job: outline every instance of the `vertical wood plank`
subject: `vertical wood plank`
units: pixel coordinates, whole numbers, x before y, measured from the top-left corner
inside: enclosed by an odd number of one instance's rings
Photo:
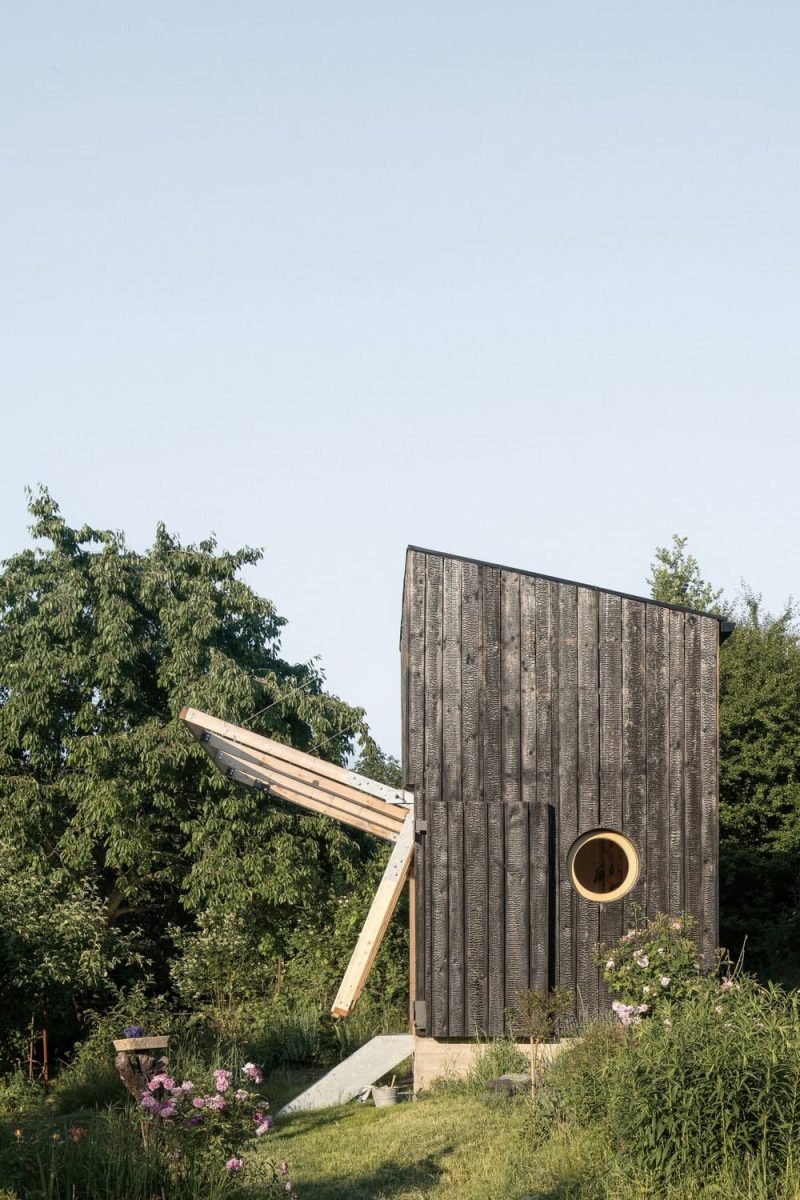
[[[516,993],[527,990],[529,986],[530,915],[529,906],[529,876],[531,868],[530,851],[529,806],[519,801],[511,801],[503,805],[505,821],[505,993],[504,1007],[511,1008],[515,1002]]]
[[[557,714],[558,736],[558,800],[557,819],[559,836],[558,857],[559,879],[559,899],[558,930],[559,950],[558,973],[560,985],[571,990],[576,1001],[575,952],[575,892],[566,868],[567,854],[578,833],[578,664],[577,641],[577,592],[574,586],[559,583],[553,586],[557,596],[558,616],[558,701]]]
[[[464,805],[465,896],[466,910],[466,980],[465,1013],[466,1035],[472,1037],[487,1033],[489,1024],[488,1001],[488,908],[487,904],[488,864],[487,807],[482,801],[467,800]]]
[[[469,1038],[486,1032],[488,1024],[488,915],[486,901],[488,881],[486,811],[483,801],[480,758],[481,740],[481,700],[483,692],[483,640],[481,571],[476,563],[464,563],[462,567],[462,794],[464,802],[465,910],[466,989],[465,998],[465,1033]]]
[[[578,834],[596,828],[599,823],[599,715],[598,692],[599,673],[598,650],[598,592],[585,588],[577,588],[577,762],[578,784]],[[599,905],[576,894],[573,901],[576,917],[576,985],[580,999],[582,1013],[591,1019],[597,1014],[599,999],[599,972],[593,960],[594,949],[599,939]]]
[[[482,617],[480,571],[477,564],[465,562],[462,566],[462,626],[461,639],[462,661],[461,665],[462,727],[461,737],[462,745],[462,795],[464,800],[473,802],[482,799],[480,772],[480,694],[483,669],[482,660]]]
[[[489,916],[488,973],[489,993],[488,1001],[489,1013],[488,1031],[491,1036],[500,1036],[506,1032],[505,1009],[505,884],[504,807],[501,803],[487,804],[488,868],[488,910]]]
[[[415,815],[424,820],[426,810],[424,787],[425,735],[425,556],[415,551],[408,551],[406,571],[406,612],[404,624],[404,640],[407,704],[403,769],[405,785],[414,792]],[[418,839],[414,862],[415,882],[414,890],[415,960],[414,970],[415,984],[415,1000],[422,1001],[426,999],[426,985],[425,937],[426,915],[425,895],[426,859],[424,840]]]
[[[541,991],[547,991],[553,985],[552,966],[550,959],[550,887],[552,866],[550,851],[552,805],[537,803],[531,804],[529,821],[530,833],[530,960],[529,987]]]
[[[632,840],[640,859],[639,881],[623,900],[623,923],[625,930],[630,927],[630,905],[635,904],[643,911],[647,911],[647,775],[646,662],[645,647],[646,605],[641,602],[622,599],[622,758],[623,766],[622,789],[622,831]]]
[[[488,1032],[493,1035],[504,1032],[505,984],[505,936],[504,925],[505,893],[504,848],[504,825],[502,807],[501,749],[502,745],[501,691],[501,593],[500,570],[484,566],[482,570],[483,582],[484,683],[482,709],[481,763],[484,796],[487,806],[487,824],[488,872],[486,901],[488,909],[488,967],[489,1001]]]
[[[698,618],[700,625],[701,653],[701,683],[702,797],[701,826],[702,896],[702,922],[699,928],[701,953],[704,964],[708,967],[712,965],[718,938],[718,682],[719,623],[711,618]]]
[[[554,623],[550,580],[535,579],[535,629],[536,647],[535,670],[536,706],[536,794],[538,803],[557,805],[557,787],[553,762],[554,710],[553,699],[555,668],[557,627]]]
[[[521,632],[520,576],[514,572],[502,571],[501,576],[502,793],[503,806],[505,954],[503,1010],[514,1004],[515,993],[528,987],[528,912],[529,834],[527,816],[521,805]]]
[[[622,712],[623,679],[622,664],[622,599],[616,596],[601,592],[599,599],[599,710],[600,732],[600,826],[621,831],[623,827],[622,772],[623,761]],[[617,901],[599,908],[599,941],[606,944],[614,943],[623,933],[623,901]],[[600,977],[601,1008],[607,1009],[611,1002]]]
[[[520,576],[520,583],[520,708],[521,800],[526,803],[533,803],[536,798],[536,777],[537,773],[536,750],[536,715],[536,580],[528,576]]]
[[[464,1013],[465,978],[463,810],[461,791],[462,765],[462,693],[461,680],[462,658],[462,562],[445,558],[443,586],[443,721],[442,744],[443,801],[447,811],[448,919],[448,1037],[465,1036]]]
[[[483,566],[482,571],[483,663],[483,686],[481,700],[481,771],[483,796],[487,804],[499,803],[502,797],[501,774],[502,725],[501,718],[501,647],[500,570]]]
[[[501,756],[502,800],[506,803],[519,801],[521,788],[521,641],[520,618],[520,578],[518,574],[502,570],[500,577],[501,593]]]
[[[702,901],[701,879],[702,795],[701,717],[701,646],[699,617],[687,614],[685,621],[685,708],[684,713],[685,749],[685,908],[701,927]]]
[[[426,927],[426,970],[431,1029],[433,1036],[446,1036],[448,1015],[448,855],[447,810],[442,799],[442,751],[443,607],[442,602],[443,564],[440,556],[428,555],[426,563],[425,665],[425,780],[427,832],[427,902],[429,915]]]
[[[647,871],[648,915],[669,911],[669,681],[669,610],[656,605],[648,605],[646,612],[647,733]]]
[[[669,886],[669,912],[676,915],[683,911],[685,900],[684,857],[685,846],[684,799],[684,723],[685,719],[684,616],[682,612],[670,611],[669,616]]]
[[[533,908],[532,941],[536,949],[531,952],[540,962],[542,945],[546,942],[549,977],[552,984],[558,982],[559,916],[559,850],[557,814],[558,796],[554,749],[557,756],[557,731],[555,717],[557,706],[556,666],[557,662],[557,609],[552,593],[554,586],[547,580],[536,578],[534,586],[535,622],[536,752],[536,803],[543,805],[551,815],[548,833],[551,826],[554,844],[548,858],[548,901],[545,907],[539,902]],[[547,912],[547,926],[539,929],[539,922]]]

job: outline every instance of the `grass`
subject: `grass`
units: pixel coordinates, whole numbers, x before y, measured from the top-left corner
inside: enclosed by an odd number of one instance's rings
[[[524,1195],[531,1172],[523,1159],[525,1126],[528,1104],[502,1099],[487,1104],[474,1095],[445,1092],[384,1110],[358,1104],[293,1116],[282,1121],[259,1148],[259,1155],[289,1160],[291,1177],[302,1200],[416,1200],[420,1197],[434,1197],[438,1200],[499,1200]],[[259,1173],[256,1165],[250,1176],[255,1183]]]
[[[533,1134],[529,1096],[484,1098],[479,1090],[458,1087],[383,1110],[357,1103],[282,1119],[270,1134],[247,1148],[245,1184],[253,1200],[258,1200],[269,1160],[290,1162],[289,1174],[301,1200],[523,1200],[703,1200],[800,1200],[800,1177],[764,1178],[751,1166],[671,1188],[614,1159],[596,1132],[557,1125],[544,1143],[538,1146]],[[106,1121],[112,1114],[84,1112],[70,1117],[39,1117],[37,1123],[46,1142],[55,1128],[65,1137],[67,1123],[89,1124],[108,1149]],[[96,1196],[150,1197],[146,1179],[137,1181],[127,1166],[123,1178],[108,1178]],[[267,1087],[274,1111],[306,1085],[298,1075],[275,1074]],[[3,1192],[0,1182],[0,1200],[47,1195],[32,1182],[31,1190]],[[68,1185],[59,1194],[72,1200]],[[145,1175],[140,1151],[134,1156]]]
[[[752,1166],[719,1173],[708,1179],[694,1178],[672,1188],[615,1160],[595,1132],[559,1126],[537,1150],[532,1135],[529,1097],[483,1099],[475,1091],[443,1091],[385,1110],[357,1104],[282,1119],[249,1159],[247,1180],[257,1189],[260,1159],[287,1160],[300,1200],[524,1200],[723,1200],[800,1200],[800,1178],[795,1174],[765,1180]]]

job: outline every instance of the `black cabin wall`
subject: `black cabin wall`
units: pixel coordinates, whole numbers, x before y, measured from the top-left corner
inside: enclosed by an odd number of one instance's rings
[[[719,620],[593,588],[411,548],[407,557],[401,633],[405,785],[414,791],[417,819],[427,826],[417,837],[415,989],[418,1032],[437,1037],[471,1037],[478,1031],[501,1034],[516,990],[558,984],[572,988],[577,1013],[594,1016],[609,1004],[591,954],[596,943],[614,941],[628,926],[631,903],[648,913],[689,911],[697,920],[702,953],[710,959],[717,940],[717,702]],[[636,886],[625,898],[602,907],[577,895],[565,869],[566,854],[580,832],[606,826],[627,834],[639,852],[642,870]]]

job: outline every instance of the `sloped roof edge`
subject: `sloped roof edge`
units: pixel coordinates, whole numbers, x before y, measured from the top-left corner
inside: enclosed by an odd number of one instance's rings
[[[660,601],[648,597],[636,595],[611,588],[591,584],[497,563],[431,549],[412,544],[408,544],[407,553],[411,551],[441,558],[470,563],[478,566],[491,568],[604,593],[639,602],[716,620],[720,627],[720,641],[725,640],[735,629],[734,623],[720,615]]]

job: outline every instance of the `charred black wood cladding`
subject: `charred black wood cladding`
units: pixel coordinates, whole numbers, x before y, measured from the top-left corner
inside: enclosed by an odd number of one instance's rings
[[[426,826],[417,839],[415,983],[419,1032],[429,1036],[459,1038],[506,1032],[506,1014],[518,990],[563,985],[573,991],[576,1014],[592,1017],[609,1004],[592,957],[596,942],[616,940],[629,924],[632,902],[648,913],[689,911],[696,919],[703,956],[710,961],[717,940],[718,654],[720,627],[716,618],[597,588],[413,548],[407,556],[401,639],[405,785],[415,793],[416,815]],[[625,898],[602,906],[577,895],[567,872],[566,857],[577,836],[597,827],[615,829],[631,839],[640,857],[640,880]]]

